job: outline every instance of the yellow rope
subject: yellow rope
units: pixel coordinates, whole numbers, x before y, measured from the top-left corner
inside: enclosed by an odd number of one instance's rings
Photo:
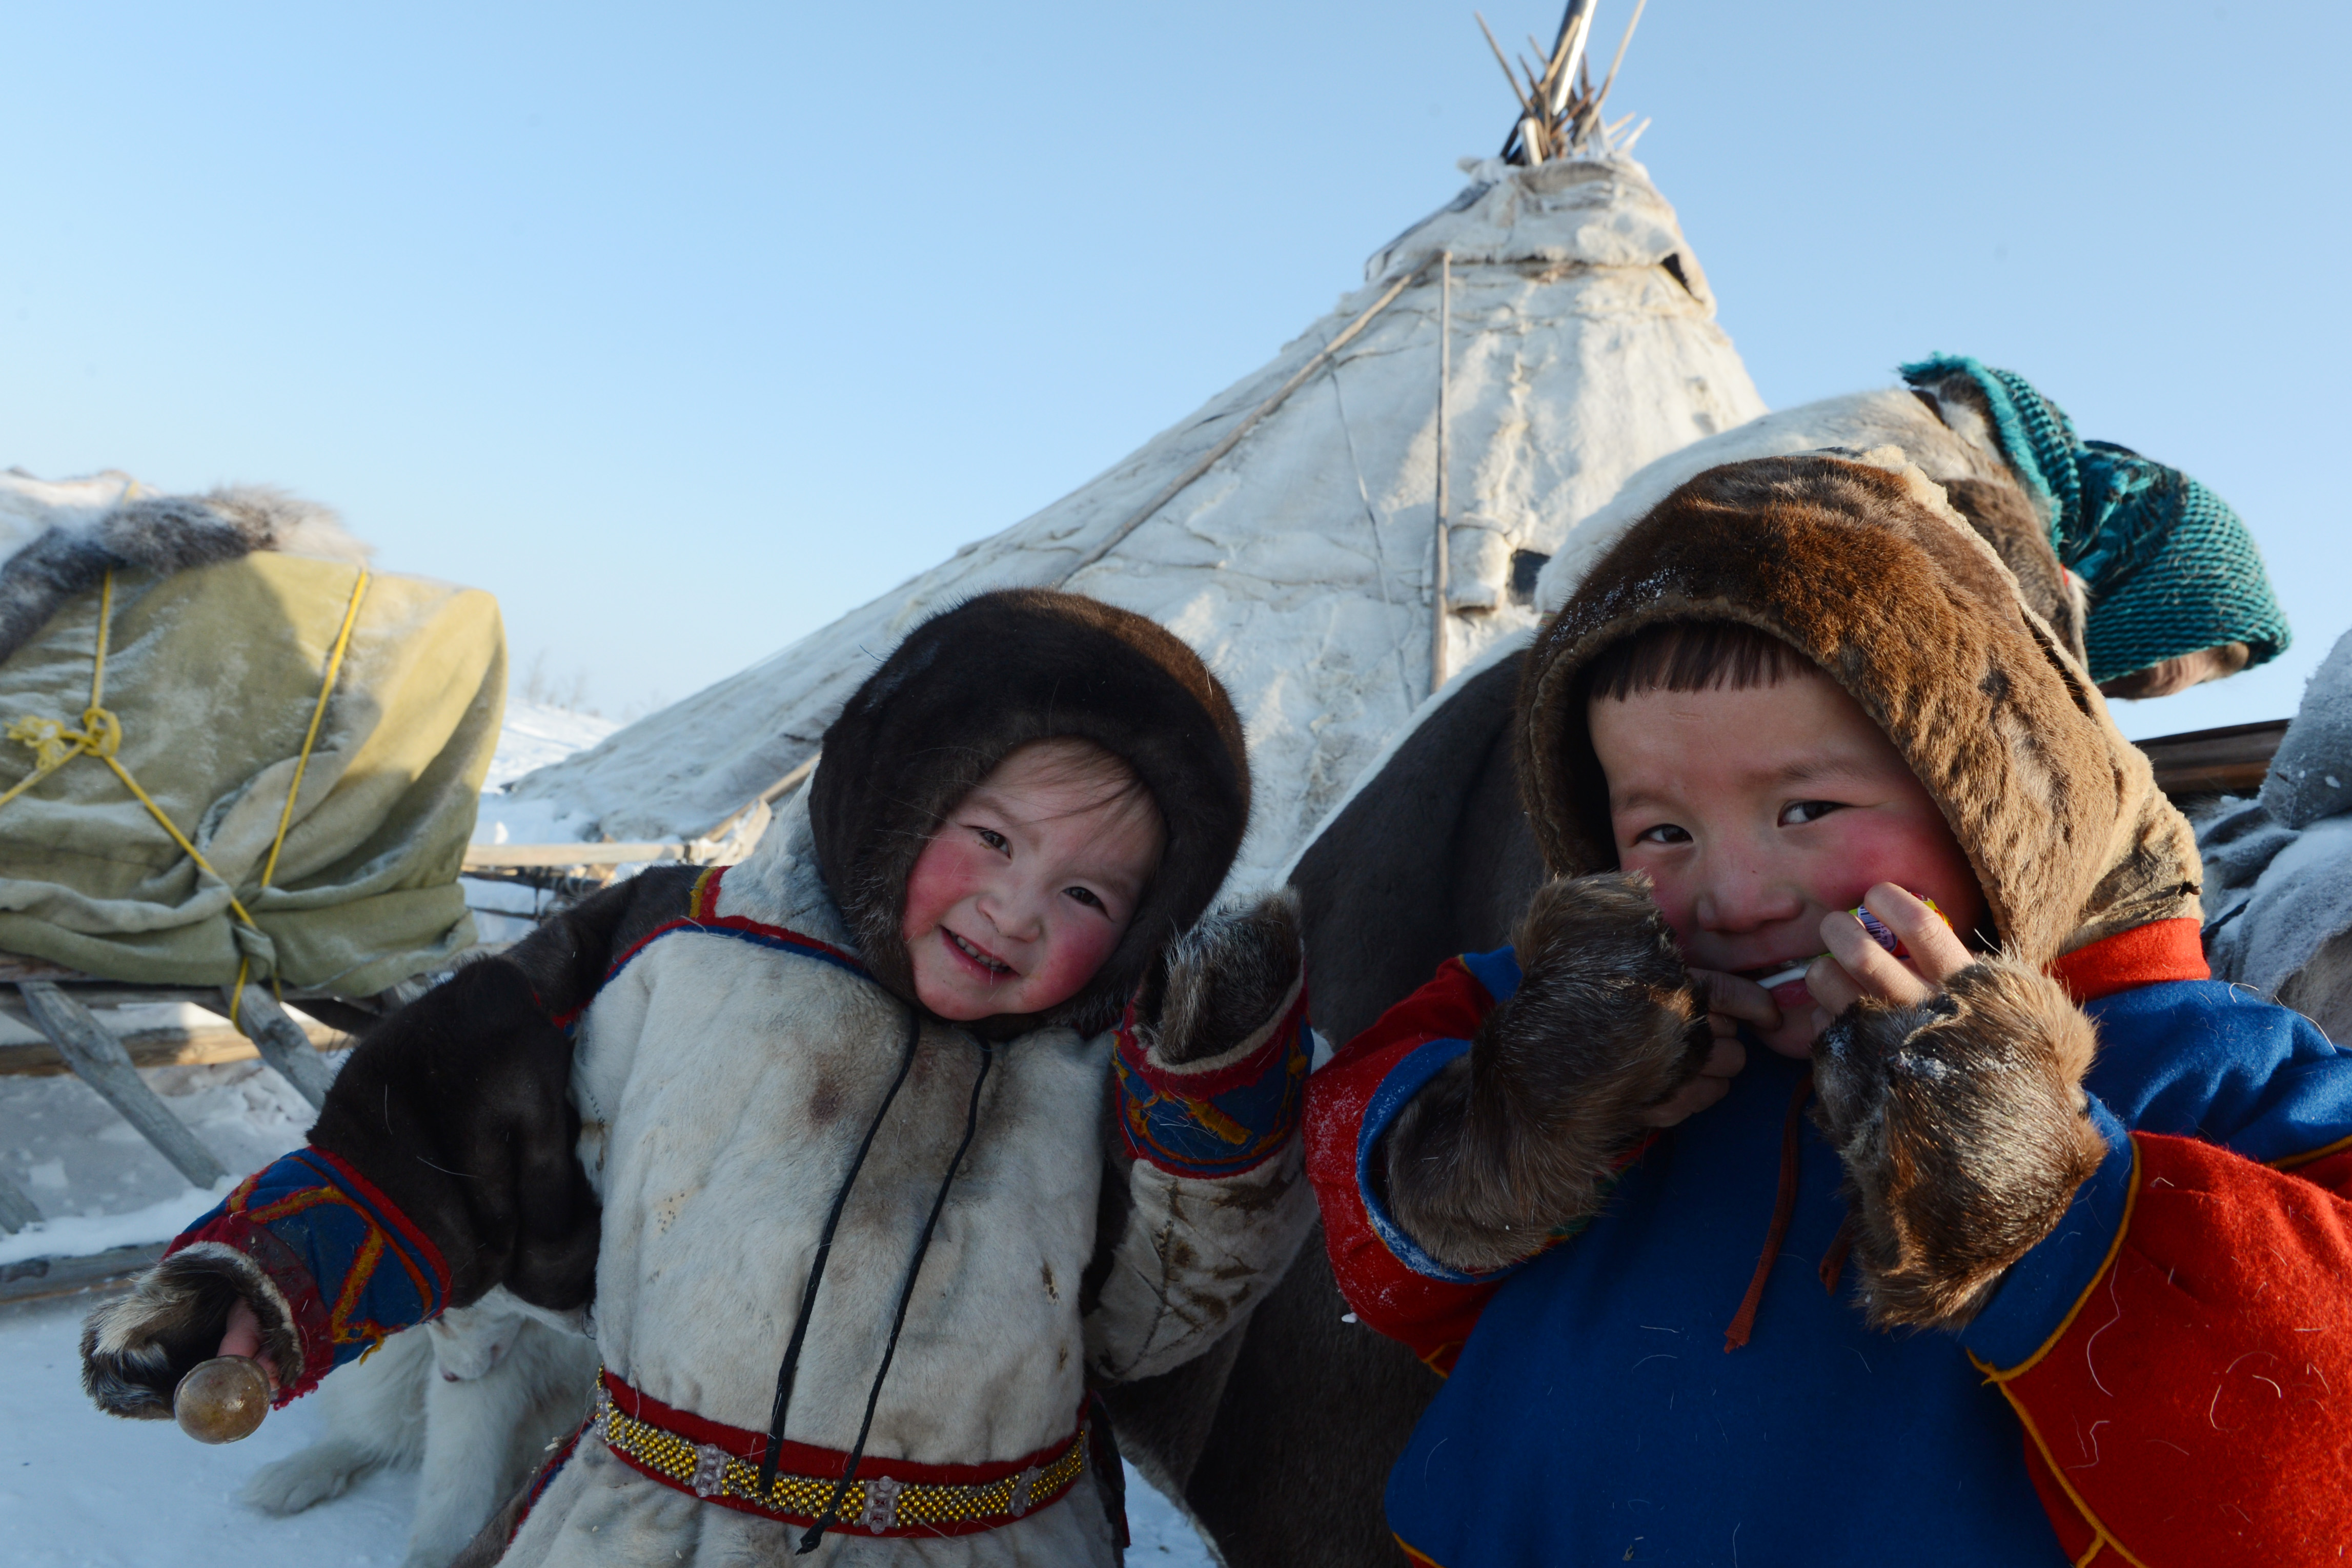
[[[102,580],[89,704],[83,714],[81,730],[68,730],[58,721],[26,715],[9,725],[4,735],[34,750],[35,770],[0,796],[3,807],[79,756],[90,754],[104,763],[200,871],[229,889],[229,908],[247,927],[258,933],[260,928],[227,883],[118,759],[123,734],[119,717],[102,706],[110,624],[113,576],[110,570]],[[267,889],[288,836],[297,796],[338,677],[370,575],[362,566],[330,656],[320,690],[261,877],[260,888]],[[231,996],[230,1022],[242,1031],[238,1012],[251,959],[241,954],[238,975]]]
[[[341,625],[330,654],[320,689],[287,796],[277,831],[261,876],[261,887],[268,887],[287,835],[310,756],[321,727],[369,580],[367,569],[361,567]]]

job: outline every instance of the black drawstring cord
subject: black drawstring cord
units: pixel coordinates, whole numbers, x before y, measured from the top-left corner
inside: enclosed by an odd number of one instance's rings
[[[813,1552],[833,1521],[861,1461],[884,1382],[892,1361],[920,1269],[952,1182],[975,1135],[981,1094],[994,1057],[989,1042],[974,1040],[981,1052],[981,1067],[972,1087],[963,1134],[940,1186],[904,1280],[881,1363],[873,1378],[859,1431],[844,1472],[824,1509],[800,1541],[795,1555]],[[771,1437],[771,1456],[774,1454],[782,1426],[780,1405],[775,1434]],[[768,1488],[763,1478],[761,1496],[765,1499]]]
[[[779,1370],[765,1450],[758,1478],[758,1496],[764,1502],[770,1496],[780,1455],[786,1414],[819,1286],[848,1196],[884,1119],[910,1071],[920,1038],[920,1014],[909,1009],[906,1045],[900,1067],[865,1134],[854,1158],[832,1201],[804,1285],[797,1318]]]

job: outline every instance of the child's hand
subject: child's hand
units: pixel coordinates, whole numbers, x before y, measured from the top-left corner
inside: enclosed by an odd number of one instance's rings
[[[1596,1211],[1648,1127],[1680,1119],[1717,1098],[1741,1060],[1712,1035],[1672,933],[1642,876],[1601,873],[1551,881],[1538,892],[1514,937],[1523,979],[1513,996],[1488,1012],[1467,1053],[1443,1071],[1403,1109],[1385,1139],[1384,1176],[1391,1214],[1410,1235],[1449,1267],[1486,1272],[1539,1251],[1551,1233]],[[1715,1087],[1696,1085],[1709,1071]]]
[[[1913,956],[1907,965],[1878,946],[1850,915],[1832,915],[1822,924],[1832,955],[1815,963],[1805,982],[1823,1007],[1813,1054],[1817,1124],[1840,1154],[1864,1297],[1874,1324],[1959,1327],[1982,1308],[2011,1265],[2062,1221],[2078,1186],[2100,1166],[2106,1145],[2090,1121],[2082,1083],[2096,1044],[2091,1023],[2052,978],[2000,956],[1972,956],[1934,913],[1901,889],[1884,884],[1871,889],[1864,906],[1898,936]]]
[[[1218,1058],[1249,1041],[1273,1023],[1298,984],[1305,957],[1297,895],[1286,887],[1258,895],[1228,900],[1208,913],[1175,940],[1139,987],[1136,1000],[1138,1039],[1163,1066],[1188,1066]]]
[[[1695,1076],[1661,1103],[1643,1110],[1637,1118],[1643,1124],[1662,1128],[1673,1126],[1719,1102],[1728,1092],[1730,1082],[1746,1065],[1746,1051],[1737,1034],[1743,1021],[1766,1033],[1780,1026],[1782,1015],[1769,993],[1753,981],[1727,972],[1693,968],[1688,971],[1695,989],[1704,998],[1712,1046]]]
[[[222,1356],[244,1356],[257,1361],[269,1379],[272,1392],[277,1390],[278,1380],[275,1359],[265,1347],[263,1332],[258,1315],[248,1301],[240,1296],[230,1308],[226,1326],[216,1354]]]
[[[1840,912],[1824,916],[1820,932],[1830,951],[1814,962],[1805,977],[1805,986],[1819,1005],[1814,1020],[1816,1034],[1864,996],[1895,1005],[1916,1006],[1945,988],[1946,982],[1976,961],[1956,933],[1927,904],[1898,885],[1884,883],[1872,886],[1863,901],[1864,907],[1895,934],[1908,952],[1909,960],[1898,959],[1878,945],[1850,913]]]
[[[303,1366],[299,1333],[257,1265],[244,1254],[215,1241],[174,1252],[139,1278],[128,1294],[95,1308],[86,1322],[81,1347],[83,1386],[102,1411],[142,1419],[170,1419],[179,1382],[195,1366],[218,1355],[242,1355],[260,1363],[275,1393],[301,1377]]]

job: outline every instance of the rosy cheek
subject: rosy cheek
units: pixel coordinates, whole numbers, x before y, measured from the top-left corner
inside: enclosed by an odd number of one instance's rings
[[[1641,841],[1620,852],[1621,870],[1647,875],[1652,884],[1652,894],[1679,942],[1687,946],[1696,926],[1695,911],[1696,890],[1686,876],[1679,873],[1668,857],[1653,852],[1653,846]]]
[[[1045,1000],[1031,999],[1027,1004],[1031,1010],[1039,1010],[1067,999],[1089,982],[1116,946],[1120,931],[1106,921],[1090,915],[1064,924],[1055,930],[1048,962],[1033,981],[1039,995],[1051,998]]]
[[[965,847],[944,835],[933,838],[922,851],[908,877],[901,937],[911,946],[925,935],[980,883],[982,869]]]

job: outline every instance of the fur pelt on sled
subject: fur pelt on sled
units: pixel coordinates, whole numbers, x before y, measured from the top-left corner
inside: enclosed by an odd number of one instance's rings
[[[0,565],[0,662],[12,655],[69,600],[99,585],[107,571],[142,568],[167,573],[226,561],[260,549],[359,563],[372,551],[348,533],[332,510],[268,486],[234,486],[200,495],[142,495],[134,483],[105,487],[117,499],[96,507],[85,503],[86,485],[46,485],[14,470],[0,476],[0,507],[19,540]]]

